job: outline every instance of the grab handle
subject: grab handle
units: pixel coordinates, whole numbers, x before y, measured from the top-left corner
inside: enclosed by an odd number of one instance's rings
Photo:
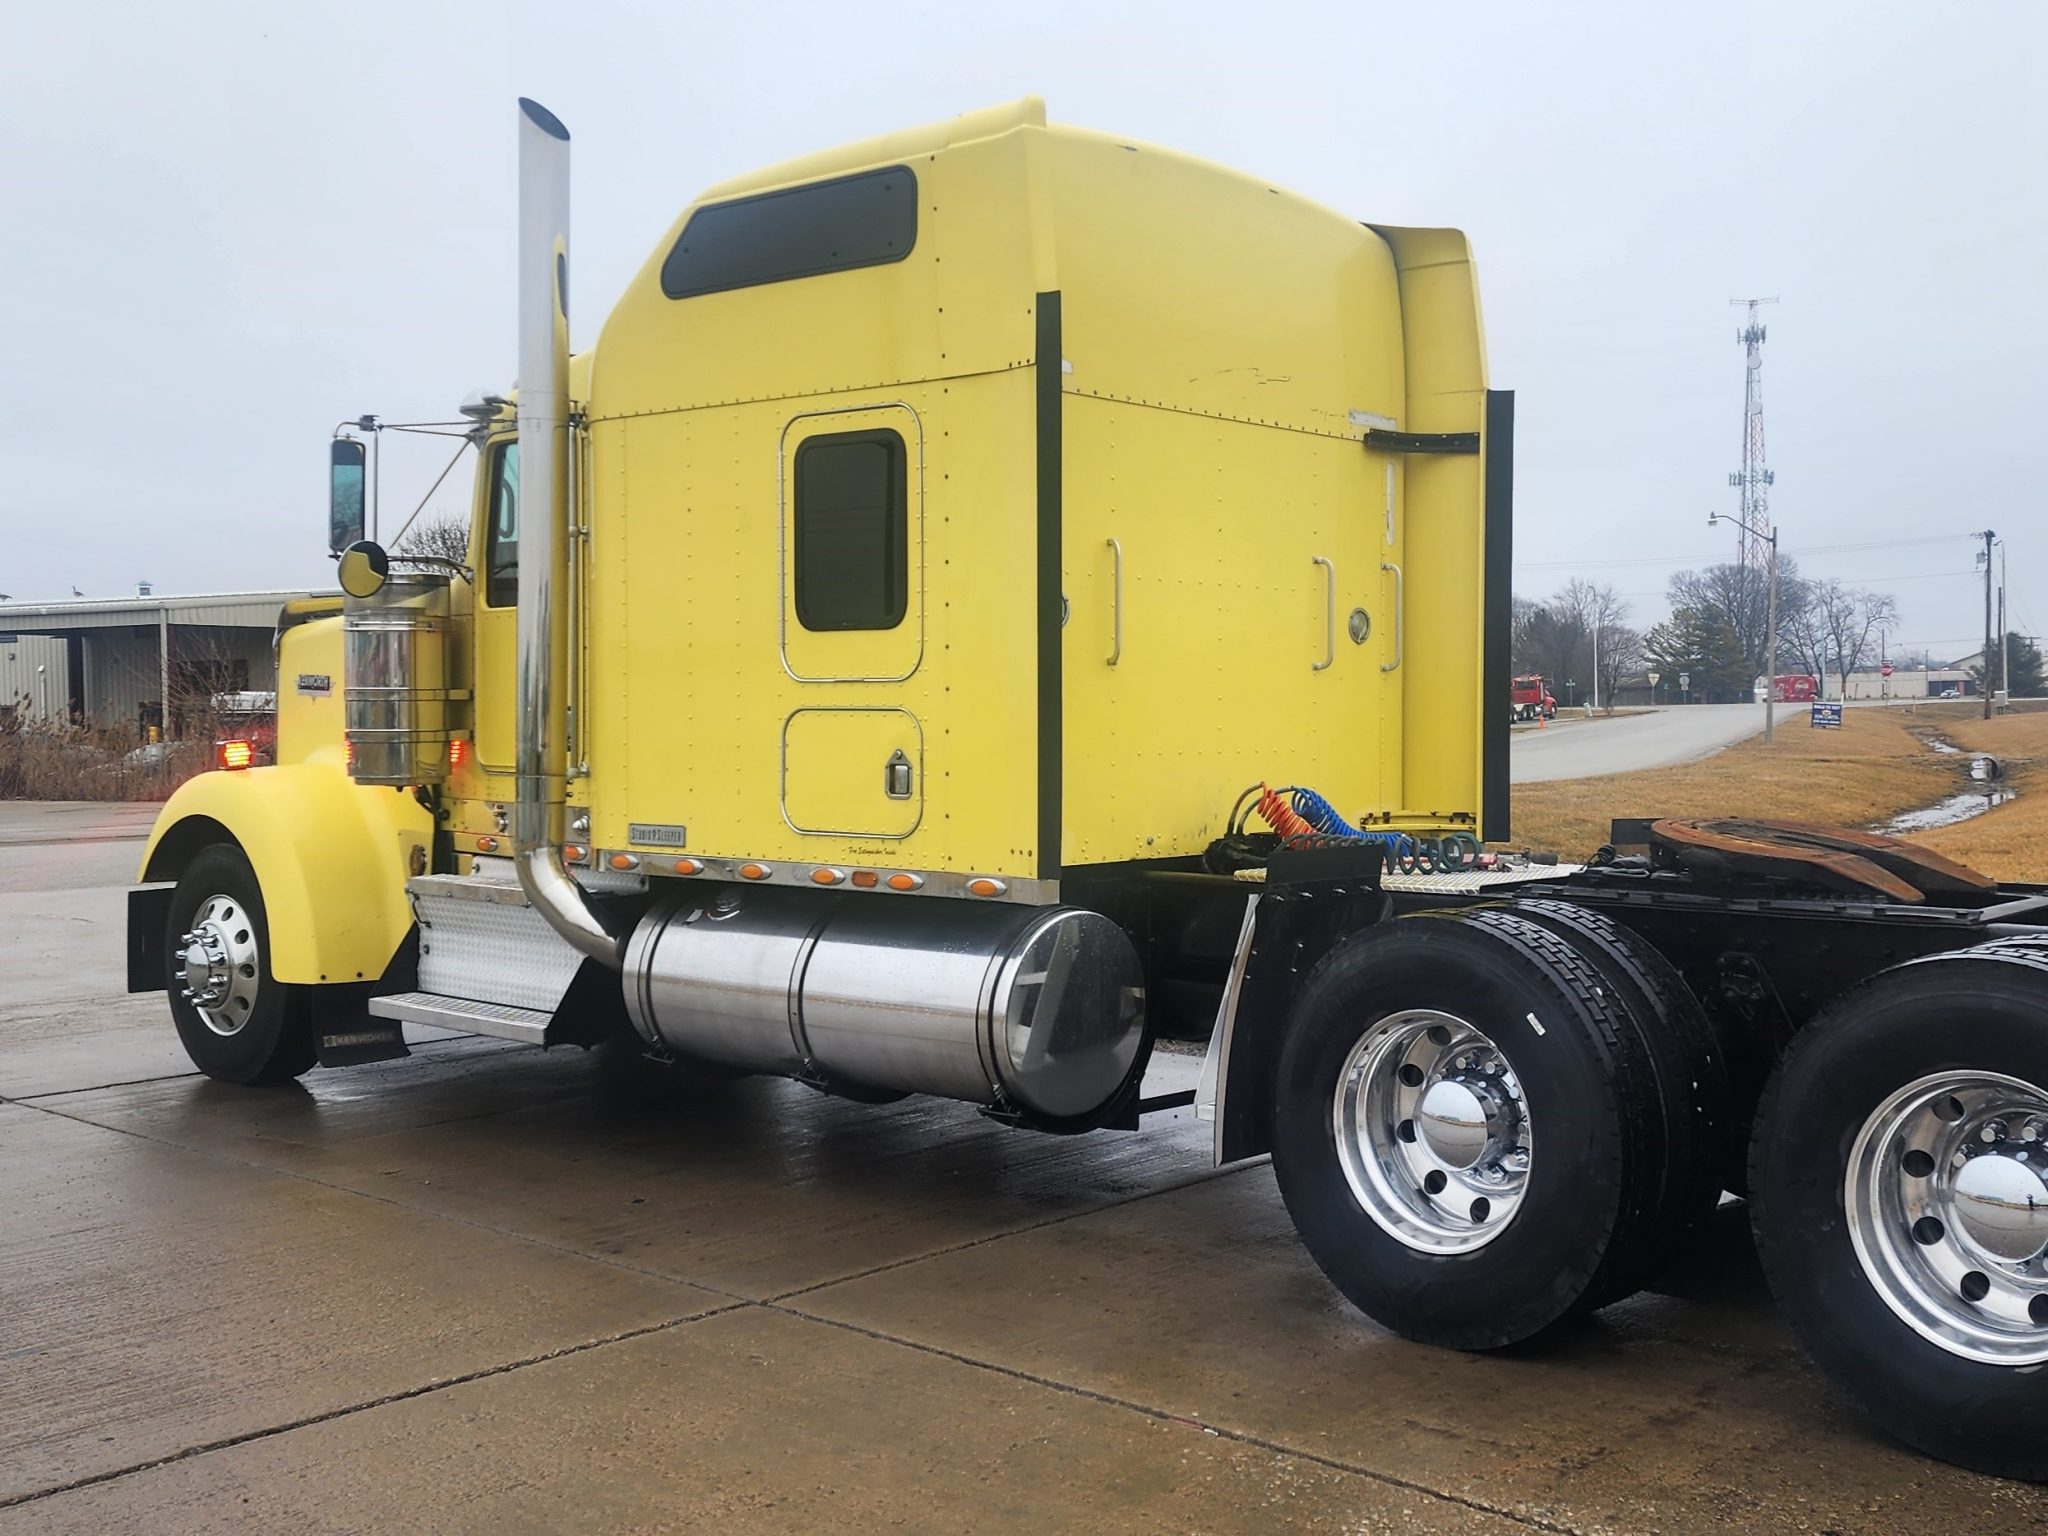
[[[1390,562],[1382,562],[1381,571],[1393,573],[1394,581],[1394,623],[1393,628],[1394,652],[1392,661],[1381,663],[1380,670],[1384,673],[1393,671],[1401,665],[1404,627],[1404,594],[1403,575],[1400,565]]]
[[[1336,600],[1334,566],[1332,562],[1318,554],[1312,558],[1313,563],[1324,568],[1326,580],[1326,656],[1321,662],[1312,664],[1312,671],[1325,670],[1334,663],[1335,609]]]
[[[1121,617],[1123,586],[1123,559],[1120,542],[1111,536],[1106,542],[1113,555],[1113,588],[1112,647],[1106,664],[1113,667],[1119,663],[1121,652]]]

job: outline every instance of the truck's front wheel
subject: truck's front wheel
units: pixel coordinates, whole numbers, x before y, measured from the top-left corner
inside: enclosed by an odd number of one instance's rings
[[[182,872],[171,900],[165,946],[166,979],[174,1021],[187,1054],[201,1071],[218,1080],[242,1084],[283,1082],[301,1075],[315,1063],[315,1045],[308,1022],[304,988],[277,982],[270,972],[267,920],[258,883],[245,855],[232,845],[216,844],[199,851]]]

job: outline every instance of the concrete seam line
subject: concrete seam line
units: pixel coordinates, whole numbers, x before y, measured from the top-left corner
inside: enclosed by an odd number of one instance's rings
[[[1578,1528],[1435,1488],[1402,1477],[1250,1433],[1220,1426],[1130,1399],[855,1324],[772,1302],[753,1304],[760,1309],[827,1326],[1061,1393],[1132,1412],[1159,1422],[1196,1428],[1226,1441],[1301,1460],[1559,1536],[1585,1536]]]
[[[459,1225],[584,1261],[676,1285],[684,1285],[740,1303],[753,1303],[754,1298],[708,1283],[638,1265],[466,1217],[414,1205],[385,1194],[341,1184],[293,1170],[276,1168],[223,1153],[117,1126],[111,1126],[40,1103],[21,1103],[19,1107],[100,1131],[131,1138],[264,1175],[301,1182],[336,1193],[391,1207],[412,1215]]]
[[[762,1305],[775,1304],[1014,1237],[1024,1235],[1153,1198],[1191,1188],[1270,1163],[1270,1156],[1264,1155],[1219,1168],[1208,1168],[1181,1180],[1123,1196],[1084,1209],[1063,1213],[837,1276],[762,1298]]]
[[[416,1386],[285,1422],[191,1446],[155,1458],[21,1494],[0,1498],[1,1511],[122,1479],[179,1462],[334,1421],[338,1419],[615,1344],[633,1340],[756,1305],[742,1300],[676,1317]]]
[[[0,1102],[15,1102],[29,1104],[42,1100],[144,1085],[196,1078],[204,1074],[195,1069],[187,1071],[20,1095],[0,1095]],[[418,1042],[407,1047],[413,1054],[439,1047],[485,1043],[502,1049],[479,1051],[483,1055],[493,1055],[518,1048],[516,1041],[487,1041],[487,1037],[455,1036],[450,1038]],[[72,1011],[60,1008],[56,1013]]]

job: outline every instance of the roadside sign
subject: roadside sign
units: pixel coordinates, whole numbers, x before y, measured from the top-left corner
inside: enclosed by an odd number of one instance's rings
[[[1815,701],[1811,706],[1810,726],[1814,728],[1829,729],[1839,729],[1842,725],[1842,703],[1838,701],[1830,702]]]
[[[1893,667],[1891,663],[1887,661],[1881,665],[1881,677],[1888,679],[1893,675]]]
[[[1660,672],[1652,670],[1647,673],[1648,682],[1653,689],[1658,685],[1660,678]]]
[[[1690,685],[1690,677],[1689,673],[1681,673],[1679,676],[1679,684],[1682,691],[1689,691]]]

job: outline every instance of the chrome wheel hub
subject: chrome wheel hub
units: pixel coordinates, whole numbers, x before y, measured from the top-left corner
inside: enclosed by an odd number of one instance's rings
[[[1531,1126],[1521,1086],[1506,1058],[1490,1039],[1460,1018],[1434,1010],[1413,1010],[1380,1020],[1365,1032],[1349,1054],[1337,1083],[1332,1123],[1340,1163],[1355,1199],[1380,1227],[1407,1246],[1430,1253],[1459,1253],[1485,1246],[1516,1216],[1526,1188],[1531,1156]]]
[[[2023,1080],[1988,1072],[1946,1072],[1921,1079],[1890,1097],[1868,1118],[1851,1151],[1845,1195],[1850,1235],[1866,1275],[1889,1307],[1923,1337],[1961,1358],[2012,1366],[2048,1363],[2048,1091]]]
[[[225,1036],[236,1034],[251,1018],[259,980],[258,953],[252,919],[237,899],[218,894],[200,904],[190,929],[179,938],[184,997],[214,1033]]]

